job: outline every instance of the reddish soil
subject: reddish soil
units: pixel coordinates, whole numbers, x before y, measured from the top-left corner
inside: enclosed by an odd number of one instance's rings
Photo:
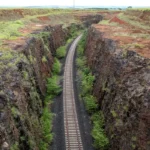
[[[106,38],[112,39],[117,42],[118,48],[127,49],[135,51],[139,54],[147,58],[150,58],[150,39],[146,39],[136,36],[138,37],[131,36],[132,34],[133,36],[136,31],[136,34],[141,34],[142,31],[137,29],[137,30],[131,28],[127,26],[118,26],[102,25],[93,25],[96,29],[103,33],[103,37]],[[117,36],[116,34],[117,32]]]
[[[112,18],[109,22],[111,23],[112,22],[116,22],[117,23],[126,25],[127,23],[125,21],[121,20],[116,16]]]
[[[47,16],[41,16],[36,18],[40,19],[38,20],[45,21],[50,21],[50,18]]]

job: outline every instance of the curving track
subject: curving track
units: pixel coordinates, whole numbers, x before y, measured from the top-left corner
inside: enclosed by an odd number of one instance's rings
[[[81,138],[80,129],[79,131],[79,126],[76,109],[74,93],[73,82],[73,60],[75,51],[77,44],[82,36],[83,35],[81,35],[77,37],[71,46],[68,53],[66,60],[64,73],[63,90],[63,100],[64,118],[64,122],[65,140],[66,150],[83,150],[83,146]]]

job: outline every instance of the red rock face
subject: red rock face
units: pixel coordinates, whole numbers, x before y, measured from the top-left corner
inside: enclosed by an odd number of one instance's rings
[[[103,111],[105,118],[105,129],[110,140],[110,150],[146,150],[150,150],[150,115],[150,67],[149,69],[150,60],[139,55],[135,52],[129,50],[125,51],[117,48],[117,43],[110,39],[104,37],[102,33],[94,27],[91,27],[88,32],[86,47],[85,52],[88,60],[88,64],[92,70],[94,75],[96,76],[96,80],[94,84],[94,88],[93,93],[96,96],[101,109]]]

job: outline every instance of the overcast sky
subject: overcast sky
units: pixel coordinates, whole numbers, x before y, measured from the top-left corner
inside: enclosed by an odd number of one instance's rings
[[[75,0],[75,4],[79,6],[79,5],[82,6],[150,6],[150,0]],[[55,5],[68,6],[72,6],[73,4],[73,0],[0,0],[0,6],[38,6]]]

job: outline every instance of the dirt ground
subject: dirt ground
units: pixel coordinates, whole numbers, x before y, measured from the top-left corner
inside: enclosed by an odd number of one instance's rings
[[[133,21],[131,16],[125,16],[126,18],[129,17],[129,19],[128,21],[122,18],[120,18],[118,14],[117,14],[110,19],[109,18],[107,13],[107,17],[103,19],[107,20],[107,23],[103,24],[103,22],[97,25],[93,25],[96,29],[103,33],[103,37],[106,38],[112,39],[117,43],[118,49],[127,50],[127,49],[135,51],[139,54],[147,58],[150,58],[150,35],[149,37],[150,30],[149,30],[143,27],[146,23],[144,22],[149,20],[145,19],[144,15],[143,13],[142,18],[138,15],[134,15],[134,19]],[[139,16],[141,21],[139,22],[139,26],[136,26],[136,24],[139,20]],[[134,22],[135,20],[135,24],[134,26]],[[129,14],[132,15],[132,14],[133,13]]]

